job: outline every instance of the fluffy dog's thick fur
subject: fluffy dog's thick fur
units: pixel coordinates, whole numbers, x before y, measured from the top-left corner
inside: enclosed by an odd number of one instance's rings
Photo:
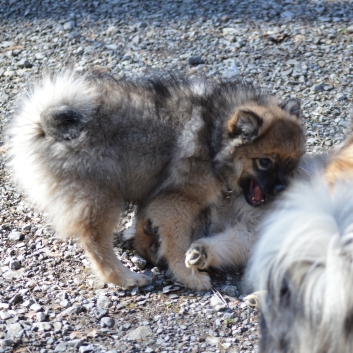
[[[119,80],[107,74],[78,74],[68,71],[54,76],[47,76],[33,87],[22,100],[9,132],[11,164],[15,175],[29,197],[41,209],[46,209],[58,234],[78,237],[98,274],[103,280],[123,286],[141,286],[150,282],[146,276],[131,272],[120,263],[113,252],[112,232],[125,205],[132,203],[137,206],[137,224],[148,221],[159,234],[160,242],[157,257],[166,259],[175,277],[191,288],[203,289],[211,286],[207,273],[193,271],[185,266],[184,255],[191,243],[191,236],[200,214],[211,205],[216,204],[229,189],[238,195],[243,193],[249,203],[256,206],[282,190],[286,184],[286,177],[292,170],[303,152],[304,142],[303,133],[298,119],[300,104],[293,98],[279,104],[273,97],[250,85],[238,83],[204,84],[197,87],[184,79],[171,76],[132,81],[123,79]],[[148,237],[142,230],[139,238],[142,245]]]
[[[250,279],[256,283],[260,289],[266,289],[266,294],[260,296],[261,326],[260,352],[297,353],[307,352],[314,353],[348,353],[353,351],[353,322],[352,318],[353,302],[353,189],[353,141],[351,137],[340,151],[334,153],[328,167],[317,171],[310,181],[298,183],[292,188],[278,206],[277,210],[268,217],[263,225],[265,229],[254,251],[249,272]]]

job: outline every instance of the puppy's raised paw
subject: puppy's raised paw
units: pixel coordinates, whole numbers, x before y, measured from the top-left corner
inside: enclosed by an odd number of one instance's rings
[[[195,241],[195,242],[191,244],[190,248],[187,251],[185,255],[185,263],[186,267],[190,268],[199,269],[205,269],[209,266],[208,263],[208,257],[206,248],[203,243],[199,241]]]

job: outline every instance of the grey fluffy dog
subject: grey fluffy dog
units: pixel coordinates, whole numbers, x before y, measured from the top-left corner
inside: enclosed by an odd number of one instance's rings
[[[353,294],[353,138],[350,138],[340,151],[332,156],[328,166],[319,168],[309,181],[296,183],[288,192],[276,209],[265,221],[262,225],[263,232],[252,256],[249,274],[250,279],[256,283],[259,289],[266,289],[260,296],[259,306],[261,315],[261,330],[260,353],[332,353],[336,352],[349,353],[353,351]]]
[[[112,232],[126,204],[134,203],[137,207],[137,248],[148,251],[150,237],[144,226],[149,224],[158,232],[159,244],[157,258],[165,258],[175,277],[191,288],[203,289],[211,287],[208,273],[194,270],[185,266],[185,253],[190,246],[192,233],[198,223],[199,215],[212,204],[216,204],[230,190],[237,195],[243,195],[252,206],[260,206],[285,188],[288,175],[292,172],[304,150],[304,136],[299,119],[300,103],[293,98],[280,103],[272,96],[248,84],[226,82],[217,84],[192,84],[188,80],[172,76],[137,80],[117,79],[110,75],[97,73],[82,74],[66,71],[53,76],[48,75],[33,86],[22,99],[9,132],[11,165],[17,179],[30,199],[42,210],[47,210],[58,235],[78,237],[97,273],[103,280],[125,287],[146,285],[150,281],[146,275],[130,272],[117,258],[112,247]]]

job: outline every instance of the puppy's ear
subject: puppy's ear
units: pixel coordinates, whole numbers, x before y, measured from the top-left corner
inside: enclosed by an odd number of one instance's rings
[[[280,108],[292,115],[297,116],[295,117],[299,118],[301,109],[301,103],[299,99],[295,98],[289,98],[280,103]]]
[[[262,118],[252,111],[250,110],[240,109],[242,110],[237,111],[228,122],[228,131],[229,137],[235,139],[236,145],[237,146],[244,144],[250,143],[257,138],[259,129],[263,123]]]

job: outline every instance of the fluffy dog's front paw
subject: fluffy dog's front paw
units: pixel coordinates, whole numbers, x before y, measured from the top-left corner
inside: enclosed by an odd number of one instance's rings
[[[209,275],[205,272],[199,272],[198,270],[190,269],[186,269],[185,273],[181,274],[175,274],[175,277],[180,281],[186,286],[191,289],[194,289],[199,291],[204,290],[210,289],[211,287],[211,281]]]
[[[246,304],[250,307],[254,309],[259,309],[261,297],[266,294],[266,291],[257,291],[247,296],[243,299]]]
[[[208,263],[207,247],[200,241],[195,241],[195,242],[191,244],[190,248],[187,251],[185,255],[185,263],[186,267],[190,268],[199,269],[205,269],[209,266]]]

